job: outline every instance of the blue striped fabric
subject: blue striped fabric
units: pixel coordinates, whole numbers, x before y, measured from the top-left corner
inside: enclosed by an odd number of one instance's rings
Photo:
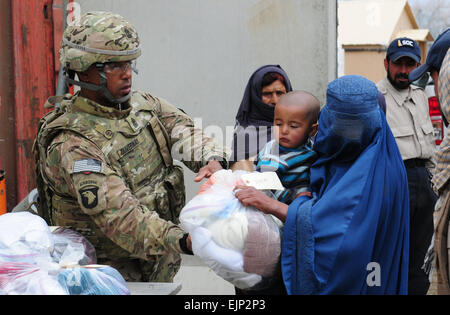
[[[291,149],[281,146],[275,139],[266,144],[264,148],[260,152],[256,161],[256,171],[262,172],[275,171],[286,190],[273,192],[279,201],[289,204],[295,199],[298,194],[307,190],[309,183],[309,169],[313,162],[317,159],[317,155],[312,149],[312,144],[309,140],[308,143],[297,148]]]

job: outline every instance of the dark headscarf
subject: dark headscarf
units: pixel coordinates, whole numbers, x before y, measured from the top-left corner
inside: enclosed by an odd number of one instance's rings
[[[287,92],[292,91],[291,83],[285,71],[278,65],[265,65],[256,70],[250,78],[246,87],[245,92],[236,116],[236,128],[234,135],[232,149],[233,149],[232,162],[248,158],[257,154],[268,141],[271,140],[271,129],[273,124],[274,114],[274,107],[267,104],[262,101],[262,81],[264,76],[268,73],[277,73],[284,77],[285,81],[284,84]],[[239,138],[239,143],[246,144],[241,148],[237,149],[237,139]],[[244,130],[247,126],[253,126],[250,129]],[[265,127],[260,129],[261,125]]]
[[[284,229],[282,248],[282,269],[288,294],[406,294],[408,283],[409,236],[409,195],[405,168],[395,140],[378,103],[376,85],[361,76],[344,76],[328,84],[327,102],[321,112],[317,137],[313,148],[320,157],[310,169],[310,188],[314,197],[299,197],[289,207]]]
[[[274,112],[274,107],[267,104],[262,101],[262,81],[264,76],[268,73],[278,73],[284,77],[285,81],[286,92],[292,91],[292,87],[289,79],[285,71],[278,65],[265,65],[255,71],[250,78],[246,87],[236,118],[236,122],[243,127],[247,127],[248,125],[261,126],[270,126],[273,124]]]

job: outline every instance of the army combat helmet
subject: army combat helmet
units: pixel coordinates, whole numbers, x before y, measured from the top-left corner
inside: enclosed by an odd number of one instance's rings
[[[60,53],[60,62],[66,78],[66,83],[73,84],[95,91],[100,91],[113,103],[122,103],[130,99],[131,93],[118,99],[113,97],[111,93],[107,88],[107,79],[104,69],[105,63],[131,61],[139,57],[141,54],[140,44],[137,32],[131,24],[120,15],[108,12],[97,11],[95,12],[88,12],[81,16],[80,20],[66,28],[63,35]],[[100,85],[83,82],[75,80],[75,72],[82,72],[88,69],[88,68],[95,63],[100,75]]]

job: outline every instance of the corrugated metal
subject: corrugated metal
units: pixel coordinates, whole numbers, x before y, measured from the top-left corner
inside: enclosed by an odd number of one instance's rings
[[[55,93],[54,55],[53,20],[52,0],[12,0],[12,26],[13,36],[14,72],[15,92],[14,90],[15,108],[16,166],[15,180],[16,178],[17,196],[16,203],[26,196],[35,186],[35,166],[32,148],[39,120],[45,113],[43,105],[47,98]]]

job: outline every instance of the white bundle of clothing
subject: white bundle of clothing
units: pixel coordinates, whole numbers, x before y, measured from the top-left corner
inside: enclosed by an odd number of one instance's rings
[[[271,277],[276,270],[281,250],[281,239],[279,226],[279,221],[271,215],[267,215],[252,207],[245,207],[234,195],[234,187],[238,184],[242,184],[241,176],[251,172],[241,171],[222,170],[213,174],[201,187],[198,193],[181,211],[180,220],[182,227],[191,235],[193,251],[195,255],[200,257],[214,272],[240,289],[247,289],[255,286],[264,278]]]

